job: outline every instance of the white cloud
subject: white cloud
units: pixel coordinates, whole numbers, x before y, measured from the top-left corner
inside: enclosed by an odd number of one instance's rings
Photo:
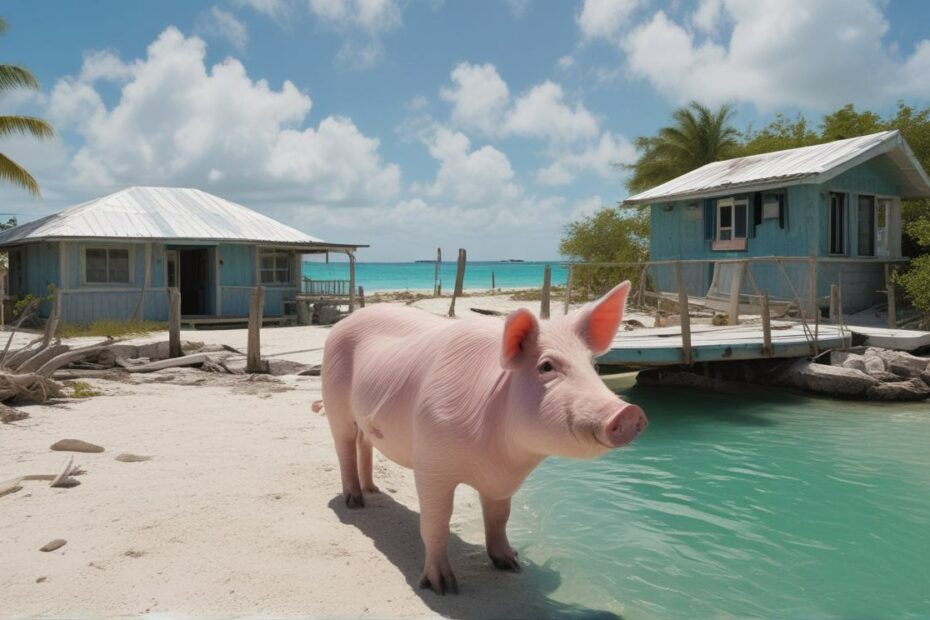
[[[401,23],[401,12],[396,0],[308,0],[311,12],[321,20],[337,28],[359,28],[371,33],[386,32],[397,28]]]
[[[198,19],[198,31],[205,35],[225,40],[231,44],[236,50],[243,51],[248,41],[248,32],[245,24],[231,13],[214,5]]]
[[[290,13],[291,4],[289,0],[232,0],[237,6],[247,6],[253,9],[259,13],[277,20],[283,19]]]
[[[565,103],[562,86],[548,80],[530,89],[517,99],[507,118],[505,129],[508,133],[521,136],[543,138],[567,142],[592,137],[598,133],[598,120],[579,102],[573,107]]]
[[[570,218],[571,221],[576,221],[590,217],[602,210],[605,206],[603,200],[600,196],[593,196],[576,201],[574,204],[573,203]]]
[[[440,97],[452,104],[452,118],[454,122],[466,128],[477,129],[487,134],[496,133],[503,122],[504,114],[510,99],[509,88],[492,64],[475,65],[468,63],[461,63],[454,68],[450,76],[453,83],[453,87],[443,87],[440,91]]]
[[[565,70],[572,68],[575,64],[574,58],[570,55],[566,55],[559,58],[557,62],[557,68]]]
[[[432,157],[441,163],[434,183],[426,186],[415,186],[414,191],[455,203],[467,205],[495,204],[514,200],[522,194],[522,190],[514,181],[514,173],[510,162],[504,153],[487,145],[472,151],[469,139],[463,133],[440,127],[424,139]]]
[[[677,22],[661,11],[614,39],[626,55],[629,72],[650,81],[656,89],[679,102],[695,97],[712,104],[728,101],[748,101],[765,110],[787,105],[825,109],[849,102],[870,105],[886,103],[903,96],[930,97],[930,41],[921,40],[910,55],[901,58],[894,45],[882,42],[890,27],[881,10],[886,5],[876,0],[823,0],[813,3],[806,0],[705,0],[691,19],[693,27]],[[728,39],[713,35],[723,21],[733,24]]]
[[[548,80],[531,88],[513,100],[509,88],[492,64],[475,65],[461,62],[450,74],[453,85],[440,89],[440,96],[452,105],[452,122],[465,129],[475,129],[488,136],[499,138],[514,136],[544,139],[554,141],[579,141],[596,136],[598,132],[598,120],[579,102],[572,105],[567,102],[561,86]]]
[[[619,179],[623,173],[617,166],[634,162],[636,158],[636,152],[631,142],[622,136],[606,132],[598,139],[590,142],[581,150],[564,150],[555,154],[551,164],[537,171],[536,179],[540,184],[553,186],[567,184],[575,179],[576,174],[587,172],[594,173],[606,179]]]
[[[635,10],[642,4],[644,0],[584,0],[581,10],[576,17],[576,21],[585,39],[609,38],[614,36],[624,26],[628,23]]]
[[[516,18],[522,18],[528,11],[531,1],[532,0],[507,0],[512,15]]]
[[[311,98],[286,80],[277,91],[263,80],[252,81],[239,61],[230,58],[209,68],[205,64],[206,45],[199,37],[186,37],[174,27],[166,29],[148,48],[147,56],[131,63],[115,104],[108,106],[92,84],[81,77],[97,74],[89,69],[54,84],[47,111],[58,126],[78,133],[84,140],[68,165],[70,182],[98,195],[115,187],[138,184],[197,186],[235,198],[247,195],[259,200],[356,206],[392,200],[399,192],[400,168],[381,160],[378,140],[364,136],[350,119],[334,116],[322,119],[318,127],[302,127],[312,105]],[[89,56],[91,64],[100,58]]]
[[[131,73],[130,67],[121,60],[116,52],[112,50],[97,50],[84,53],[82,66],[79,79],[83,82],[92,83],[99,80],[106,81],[121,81],[129,77]]]
[[[405,108],[411,111],[418,112],[422,111],[429,106],[429,99],[423,95],[417,95],[409,99],[405,104]]]

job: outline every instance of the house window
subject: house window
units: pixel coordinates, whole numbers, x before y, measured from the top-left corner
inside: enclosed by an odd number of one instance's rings
[[[89,284],[127,284],[131,283],[130,274],[129,248],[86,248],[84,257],[85,277],[85,282]]]
[[[291,253],[282,251],[262,251],[260,254],[260,278],[261,284],[289,284],[292,282],[291,273]]]
[[[889,241],[890,221],[892,210],[892,198],[877,198],[875,212],[875,256],[889,256]]]
[[[858,221],[857,225],[858,235],[858,256],[875,256],[875,233],[876,201],[874,196],[864,196],[860,195],[858,201]]]
[[[714,241],[711,247],[715,250],[742,250],[746,248],[746,241],[748,226],[748,200],[728,198],[717,201],[716,228]]]

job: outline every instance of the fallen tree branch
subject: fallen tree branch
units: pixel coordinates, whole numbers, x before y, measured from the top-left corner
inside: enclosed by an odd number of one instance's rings
[[[14,325],[6,344],[2,354],[0,357],[0,366],[3,366],[4,363],[14,337],[19,328],[25,320],[31,316],[39,304],[39,301],[34,299],[27,303],[20,316]],[[42,341],[40,339],[34,342]]]
[[[25,374],[0,373],[0,403],[15,399],[39,402],[45,402],[49,397],[61,396],[61,385],[47,377],[35,373]]]
[[[202,364],[211,359],[207,354],[200,353],[177,358],[171,358],[145,364],[135,365],[129,364],[124,361],[121,365],[120,360],[116,361],[129,373],[136,373],[151,372],[176,367],[188,366]]]
[[[54,357],[70,350],[68,346],[57,343],[47,348],[41,349],[16,367],[15,370],[20,373],[31,372],[35,370]]]
[[[52,358],[36,370],[35,374],[41,375],[47,377],[60,368],[98,352],[107,348],[107,346],[114,342],[113,339],[108,338],[104,343],[89,346],[69,351]]]

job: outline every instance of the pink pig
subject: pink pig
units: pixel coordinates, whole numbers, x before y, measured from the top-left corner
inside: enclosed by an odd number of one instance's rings
[[[420,529],[426,552],[424,572],[420,584],[439,593],[458,590],[446,552],[455,487],[467,483],[479,492],[484,516],[487,551],[495,567],[506,570],[521,570],[506,533],[512,497],[530,472],[548,455],[590,459],[631,442],[649,423],[640,407],[625,403],[607,388],[593,369],[593,357],[608,351],[621,321],[630,284],[628,280],[576,313],[541,323],[524,308],[511,313],[504,323],[486,318],[450,320],[411,308],[382,305],[362,309],[335,325],[326,342],[322,373],[323,402],[335,442],[346,504],[351,508],[364,506],[362,491],[377,492],[372,476],[372,446],[399,464],[413,469],[420,506]]]

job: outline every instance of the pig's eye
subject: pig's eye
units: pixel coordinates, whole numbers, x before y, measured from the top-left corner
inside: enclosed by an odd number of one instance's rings
[[[552,363],[548,361],[543,361],[538,367],[539,374],[543,374],[554,371],[554,367]]]

